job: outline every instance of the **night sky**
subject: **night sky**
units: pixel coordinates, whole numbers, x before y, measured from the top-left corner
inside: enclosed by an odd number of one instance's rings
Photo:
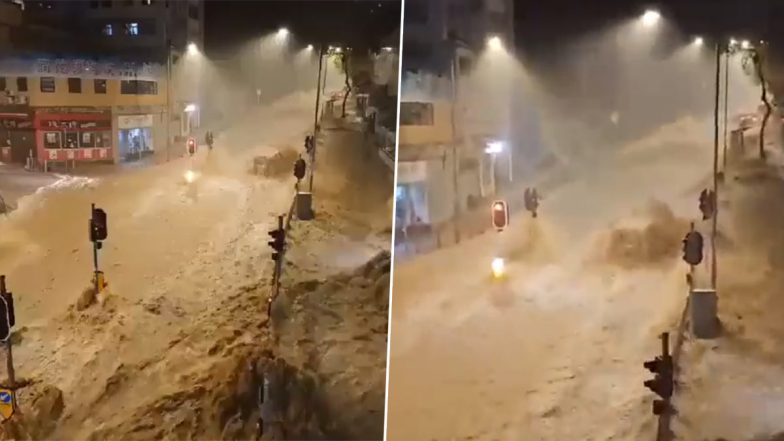
[[[246,0],[242,1],[230,0],[207,0],[205,6],[205,45],[208,55],[222,54],[250,40],[275,31],[282,26],[287,27],[301,45],[322,43],[358,47],[377,47],[381,45],[380,41],[400,27],[400,0]]]
[[[580,0],[553,0],[539,1],[515,0],[515,22],[516,46],[526,52],[537,52],[550,49],[611,25],[642,14],[648,7],[660,10],[665,19],[679,28],[690,39],[693,35],[714,36],[774,40],[782,32],[776,33],[774,24],[784,23],[784,0]]]

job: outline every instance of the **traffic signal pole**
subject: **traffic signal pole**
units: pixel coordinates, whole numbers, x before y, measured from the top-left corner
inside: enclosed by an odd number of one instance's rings
[[[318,127],[320,104],[322,70],[324,54],[324,45],[320,45],[318,54],[319,58],[317,82],[316,95],[316,100],[314,114],[313,144],[310,157],[311,160],[309,182],[309,192],[312,193],[313,189],[315,154],[316,139],[318,135]]]
[[[719,144],[719,120],[720,78],[721,59],[722,49],[722,43],[717,41],[716,48],[715,90],[714,121],[714,141],[713,164],[713,188],[715,200],[716,201],[712,220],[711,243],[711,286],[715,291],[717,287],[717,255],[716,244],[718,208],[718,166]]]
[[[656,441],[668,441],[672,440],[671,421],[672,410],[671,397],[664,397],[665,409],[659,416],[657,431]],[[662,360],[666,360],[670,357],[669,350],[669,333],[664,332],[660,337],[661,341]]]
[[[16,387],[15,372],[13,361],[11,334],[12,323],[8,323],[8,329],[9,335],[5,342],[7,356],[6,359],[7,372],[9,384],[9,388],[13,389]],[[6,275],[0,275],[0,296],[2,296],[5,302],[6,295],[8,295],[6,287]],[[6,308],[12,308],[12,305],[6,304]]]

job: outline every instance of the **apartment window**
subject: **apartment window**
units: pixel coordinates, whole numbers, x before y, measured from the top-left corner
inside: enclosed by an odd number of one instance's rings
[[[188,10],[188,14],[190,18],[198,20],[199,16],[199,9],[197,5],[189,5]]]
[[[138,86],[138,82],[135,80],[121,80],[121,94],[128,95],[133,95],[137,94]]]
[[[2,91],[6,90],[6,78],[4,77],[0,77],[0,91]]]
[[[139,34],[139,24],[136,22],[132,22],[130,23],[126,23],[125,28],[126,35],[138,36]]]
[[[138,81],[137,92],[140,95],[157,95],[158,93],[157,82],[153,81]]]
[[[107,80],[103,79],[94,79],[94,93],[97,94],[106,94],[107,92]]]
[[[17,89],[20,92],[26,92],[28,91],[28,87],[27,78],[25,77],[19,77],[16,79]]]
[[[102,34],[108,36],[112,36],[113,34],[113,28],[112,24],[105,24],[102,29]]]
[[[81,93],[82,89],[82,80],[79,78],[68,78],[67,80],[69,93]]]
[[[111,8],[112,6],[112,1],[110,0],[102,0],[101,3],[102,7],[107,8]]]
[[[44,147],[48,149],[59,149],[61,145],[60,139],[61,139],[61,132],[44,132]]]
[[[428,126],[434,124],[434,111],[432,103],[412,102],[400,102],[400,126]]]
[[[56,89],[55,82],[55,77],[41,77],[40,82],[40,91],[46,93],[54,93]]]

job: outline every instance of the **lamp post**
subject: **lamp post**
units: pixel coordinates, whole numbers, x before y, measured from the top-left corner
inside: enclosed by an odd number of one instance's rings
[[[711,284],[713,289],[716,290],[717,280],[717,256],[716,247],[717,225],[717,219],[719,211],[718,202],[718,163],[719,141],[719,107],[720,85],[720,72],[721,64],[722,44],[720,41],[716,43],[716,49],[715,90],[714,115],[714,141],[713,164],[713,189],[715,201],[712,219],[711,244]]]

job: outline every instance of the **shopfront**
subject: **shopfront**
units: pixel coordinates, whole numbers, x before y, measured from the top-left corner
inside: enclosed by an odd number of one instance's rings
[[[131,161],[138,160],[153,153],[154,151],[154,116],[151,114],[142,114],[140,115],[126,115],[118,116],[118,156],[121,161]]]
[[[43,166],[47,162],[84,161],[111,161],[113,157],[111,137],[112,130],[111,123],[111,113],[108,109],[90,108],[40,108],[35,111],[34,123],[38,163]]]
[[[28,106],[17,106],[0,106],[0,162],[11,163],[11,162],[24,164],[29,155],[35,155],[35,139],[32,118]]]

